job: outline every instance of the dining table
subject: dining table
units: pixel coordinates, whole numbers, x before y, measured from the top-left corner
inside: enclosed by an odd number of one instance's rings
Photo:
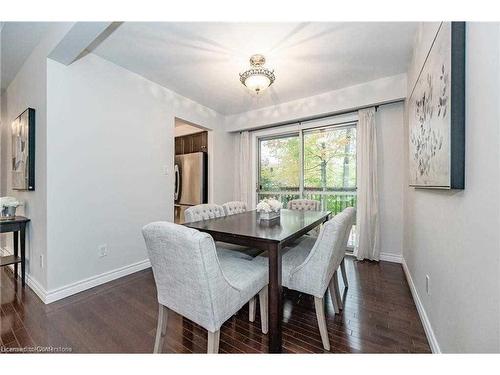
[[[269,353],[280,353],[282,349],[282,249],[291,244],[298,238],[306,234],[329,219],[331,212],[327,211],[313,211],[281,209],[280,215],[277,219],[267,220],[261,219],[259,213],[254,210],[217,218],[187,223],[183,225],[209,234],[217,241],[244,246],[266,251],[268,255],[268,270],[269,274],[268,295],[268,318],[269,330],[268,334],[269,348]]]

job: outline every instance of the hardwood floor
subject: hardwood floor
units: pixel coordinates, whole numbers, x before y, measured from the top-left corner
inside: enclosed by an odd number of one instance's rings
[[[0,347],[12,348],[40,346],[65,351],[95,353],[151,353],[153,349],[157,312],[156,292],[153,277],[150,269],[139,272],[45,306],[27,286],[24,290],[14,282],[12,273],[4,267],[0,272]],[[350,287],[344,294],[344,309],[339,316],[334,314],[330,298],[326,299],[328,329],[332,353],[429,353],[430,349],[406,280],[401,265],[387,262],[359,262],[348,257],[346,263]],[[315,314],[313,297],[285,289],[283,299],[283,353],[324,353]],[[220,338],[220,353],[267,353],[267,336],[261,333],[259,311],[257,307],[257,318],[254,323],[248,322],[248,305],[223,325]],[[164,348],[164,353],[206,353],[207,333],[203,328],[176,314],[170,314]],[[341,278],[339,282],[342,291],[343,286]]]

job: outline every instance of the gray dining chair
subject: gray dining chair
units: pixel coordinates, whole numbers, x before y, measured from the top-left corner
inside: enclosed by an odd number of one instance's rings
[[[258,294],[260,299],[262,332],[267,334],[267,267],[261,264],[230,255],[230,253],[217,253],[213,238],[209,235],[187,227],[167,222],[156,222],[146,225],[142,230],[153,271],[159,305],[159,311],[154,349],[154,353],[160,353],[166,332],[168,312],[173,311],[203,327],[208,330],[208,353],[218,353],[220,330],[223,323],[240,310],[242,306]]]
[[[321,209],[321,202],[316,200],[304,199],[293,199],[295,200],[290,200],[288,203],[288,209],[297,210],[301,210],[320,211]]]
[[[185,222],[187,223],[216,218],[226,216],[224,209],[222,206],[214,204],[200,204],[187,208],[184,212],[185,218]]]
[[[290,201],[289,200],[287,207],[292,210],[313,211],[321,211],[321,202],[316,200],[304,199],[295,199]],[[318,236],[320,231],[321,225],[309,231],[308,234],[314,236]]]
[[[237,201],[232,201],[224,204],[222,206],[224,209],[226,216],[227,216],[244,212],[246,212],[247,208],[247,206],[245,202]]]
[[[339,312],[337,295],[339,294],[336,272],[344,255],[343,242],[348,218],[346,214],[339,214],[324,224],[318,237],[303,236],[299,242],[285,251],[282,257],[282,285],[288,288],[314,296],[315,307],[321,338],[325,350],[330,350],[330,346],[326,322],[324,298],[328,289],[336,312]],[[267,256],[258,256],[253,262],[267,264]]]
[[[223,206],[221,206],[214,204],[199,204],[201,205],[192,206],[185,210],[185,222],[187,223],[211,219],[226,216],[226,212]],[[217,252],[229,251],[233,251],[235,255],[239,254],[244,258],[248,257],[253,258],[262,253],[262,251],[253,248],[220,242],[217,242]]]
[[[356,209],[353,207],[347,207],[341,212],[347,215],[347,224],[345,233],[342,246],[344,250],[344,255],[340,264],[341,273],[344,285],[347,290],[348,284],[347,274],[345,266],[345,257],[348,243],[351,231],[356,219]],[[342,308],[342,302],[343,301],[339,300],[339,308]]]

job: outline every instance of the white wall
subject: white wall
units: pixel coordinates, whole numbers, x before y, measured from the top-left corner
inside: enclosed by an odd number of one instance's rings
[[[47,194],[48,263],[49,268],[48,283],[49,293],[55,293],[60,288],[115,270],[142,262],[147,258],[144,242],[140,229],[152,220],[173,220],[173,186],[174,124],[177,117],[212,130],[211,200],[220,203],[232,199],[232,175],[227,172],[228,163],[232,171],[233,155],[232,135],[221,130],[222,117],[213,111],[90,53],[84,58],[67,67],[49,59],[48,66]],[[99,259],[97,249],[100,244],[107,244],[109,254]],[[165,165],[168,170],[167,176],[162,172]]]
[[[404,257],[417,292],[441,352],[500,352],[500,346],[500,185],[500,126],[500,24],[468,23],[466,33],[466,132],[465,191],[440,191],[405,188],[405,212]],[[414,61],[424,62],[422,56],[428,51],[432,37],[417,38]],[[429,35],[436,30],[435,24],[426,24],[421,26],[420,35]],[[429,275],[431,280],[431,294],[427,295],[425,289],[425,275]],[[414,73],[410,78],[408,86],[410,90],[416,77]],[[410,72],[419,72],[420,68],[412,66]]]
[[[73,23],[54,23],[50,28],[40,43],[26,60],[16,76],[2,95],[2,112],[0,182],[1,195],[8,195],[17,197],[26,203],[17,213],[27,215],[31,220],[27,234],[27,272],[30,278],[43,287],[46,287],[46,272],[41,266],[39,259],[47,254],[46,228],[46,150],[45,146],[46,136],[46,67],[47,55],[69,29]],[[28,107],[33,107],[36,111],[35,120],[36,124],[35,161],[35,191],[25,192],[11,190],[11,171],[10,160],[11,150],[10,133],[12,121]],[[12,246],[11,235],[3,234],[4,245],[12,253]]]
[[[406,74],[400,74],[333,91],[288,102],[239,114],[226,116],[226,131],[237,131],[253,129],[273,124],[282,124],[302,120],[316,116],[326,116],[345,111],[356,110],[362,107],[402,100],[406,97],[407,86],[406,81]]]

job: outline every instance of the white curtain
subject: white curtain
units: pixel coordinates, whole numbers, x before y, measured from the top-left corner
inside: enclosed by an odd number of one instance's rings
[[[379,242],[380,234],[379,224],[378,195],[377,160],[377,146],[375,122],[375,108],[362,109],[358,111],[357,140],[357,213],[356,222],[357,242],[354,253],[358,259],[362,259],[379,260],[380,252]]]
[[[237,144],[237,157],[235,174],[236,178],[235,189],[235,199],[246,203],[249,208],[251,205],[251,173],[252,167],[250,163],[250,135],[248,131],[244,131],[240,133],[239,141]]]

